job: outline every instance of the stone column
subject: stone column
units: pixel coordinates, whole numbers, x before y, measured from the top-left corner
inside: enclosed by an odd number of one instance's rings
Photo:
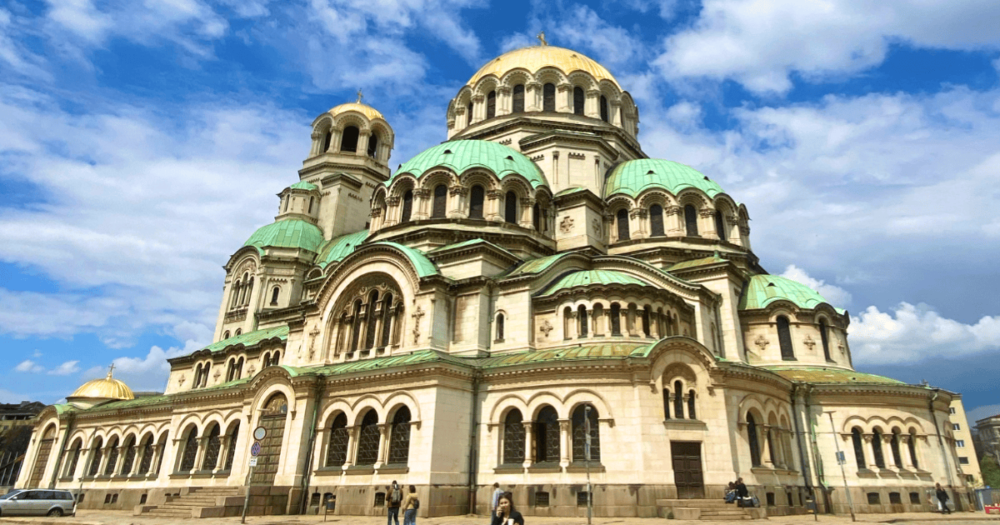
[[[634,313],[630,307],[626,307],[627,333],[629,337],[639,337],[636,329],[636,318],[638,313],[637,309]]]
[[[609,108],[609,121],[613,126],[623,127],[620,117],[620,103],[616,101],[609,100],[608,104]]]
[[[344,469],[353,466],[356,458],[356,450],[359,434],[360,426],[356,425],[347,427],[348,433],[347,458],[345,458]]]
[[[669,206],[664,209],[665,230],[668,236],[677,236],[685,234],[685,227],[683,213],[683,209],[679,206]]]
[[[496,91],[496,116],[500,116],[507,115],[512,113],[512,88],[505,86],[500,86]]]
[[[217,472],[224,470],[229,454],[229,448],[230,441],[235,437],[228,435],[222,435],[220,438],[220,451],[215,468],[216,473]]]
[[[649,317],[650,331],[651,337],[657,340],[661,338],[659,327],[659,314],[656,312],[651,310]]]
[[[525,429],[525,457],[523,467],[527,468],[532,466],[534,457],[533,450],[533,421],[523,421],[522,423]]]
[[[589,310],[590,316],[590,328],[589,332],[591,337],[595,337],[606,334],[606,332],[601,324],[602,320],[602,316],[598,314],[596,309],[593,308]]]
[[[481,121],[485,119],[486,112],[486,108],[484,103],[485,97],[481,94],[477,94],[472,97],[474,104],[474,113],[473,123]]]
[[[452,219],[465,219],[469,217],[469,209],[468,198],[469,190],[461,186],[454,186],[449,189],[450,203],[451,207],[446,216]]]
[[[331,129],[331,138],[329,146],[326,152],[333,153],[338,152],[340,148],[341,136],[341,130]]]
[[[772,436],[770,431],[771,427],[768,425],[763,425],[762,428],[764,439],[759,441],[763,446],[762,454],[763,458],[762,463],[768,468],[774,468],[774,459],[771,454],[771,448],[773,447],[773,443],[771,443]]]
[[[381,467],[385,462],[386,454],[386,450],[388,442],[388,434],[389,424],[385,423],[378,423],[379,433],[379,439],[378,454],[376,462],[374,466],[376,469]]]
[[[873,434],[863,434],[864,444],[868,466],[870,470],[877,470],[878,468],[875,462],[873,443],[874,438]]]
[[[157,468],[165,451],[165,444],[154,444],[152,450],[153,457],[150,463],[149,470],[145,473],[147,476],[156,473]]]
[[[197,439],[198,445],[198,450],[195,459],[193,470],[196,471],[203,470],[203,465],[206,453],[207,446],[209,437],[203,436]]]
[[[599,101],[600,91],[596,89],[592,89],[587,91],[585,95],[585,108],[584,115],[588,117],[599,119],[600,117],[600,105]]]
[[[107,464],[109,460],[111,447],[102,447],[103,452],[101,458],[101,460],[96,476],[102,476],[106,470]]]
[[[493,222],[502,222],[503,218],[500,212],[500,198],[502,194],[500,190],[488,190],[486,194],[487,198],[485,204],[486,209],[484,215],[486,220]]]
[[[571,421],[568,419],[559,419],[560,439],[560,466],[564,467],[568,466],[570,462],[571,453]]]
[[[556,111],[562,113],[573,113],[573,86],[568,83],[561,83],[556,86]]]
[[[137,443],[132,447],[134,451],[133,460],[128,476],[135,476],[139,474],[138,470],[142,459],[142,447]]]
[[[568,340],[577,336],[579,332],[578,325],[577,312],[572,310],[565,315],[567,316],[564,322],[564,340]]]
[[[888,454],[883,456],[886,458],[886,466],[897,469],[901,469],[903,465],[897,464],[895,456],[892,449],[892,441],[893,433],[887,433],[882,436],[884,445],[883,448],[883,453],[888,452]],[[900,460],[902,460],[902,451],[900,448]]]
[[[519,198],[520,214],[519,226],[529,229],[534,229],[534,226],[532,214],[535,201],[536,200],[530,198],[520,199]]]
[[[530,82],[525,85],[525,112],[534,112],[541,111],[542,108],[540,102],[542,94],[542,84],[537,82]]]
[[[357,155],[366,157],[369,141],[371,134],[371,131],[360,131],[359,136],[356,152]]]
[[[715,228],[714,219],[714,209],[710,208],[703,208],[698,211],[699,221],[699,236],[710,239],[718,239],[718,235]]]
[[[908,470],[915,470],[914,464],[914,460],[910,453],[909,442],[912,437],[908,434],[902,434],[899,436],[900,446],[900,453],[904,462],[905,468]]]

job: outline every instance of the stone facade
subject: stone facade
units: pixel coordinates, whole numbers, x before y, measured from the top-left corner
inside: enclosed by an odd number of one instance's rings
[[[638,109],[606,71],[572,53],[538,53],[533,47],[476,76],[448,106],[449,141],[426,151],[389,173],[393,131],[377,111],[360,103],[339,106],[317,118],[299,182],[281,192],[277,221],[258,230],[230,259],[213,344],[173,360],[163,396],[73,401],[42,412],[19,485],[83,488],[85,508],[134,506],[144,512],[205,488],[242,487],[251,479],[251,513],[305,513],[332,499],[339,515],[383,514],[387,487],[394,480],[417,487],[423,517],[487,512],[494,481],[511,490],[525,515],[582,516],[589,473],[597,516],[663,516],[664,500],[721,498],[728,483],[741,476],[773,514],[804,513],[812,496],[823,511],[845,512],[844,478],[859,512],[928,511],[926,493],[938,482],[964,494],[948,413],[956,394],[854,371],[847,337],[850,316],[801,284],[767,274],[750,248],[749,212],[707,177],[684,165],[645,157],[638,142]],[[267,430],[253,474],[249,465],[256,427]],[[218,504],[217,514],[232,513],[230,502],[222,495]],[[837,450],[847,453],[843,471],[837,464]]]

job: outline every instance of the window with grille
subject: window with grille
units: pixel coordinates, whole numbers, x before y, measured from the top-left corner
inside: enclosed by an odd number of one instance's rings
[[[901,457],[901,451],[900,451],[898,434],[894,431],[891,436],[890,447],[894,462],[897,467],[902,467],[903,463]]]
[[[858,469],[866,469],[867,467],[865,460],[863,442],[860,430],[857,427],[852,430],[852,441],[856,462]]]
[[[918,505],[921,504],[921,500],[920,495],[918,492],[910,492],[909,495],[910,503],[914,505]]]
[[[523,113],[525,104],[525,87],[522,83],[518,85],[514,86],[512,94],[512,113]]]
[[[783,316],[777,316],[776,323],[778,333],[779,345],[782,359],[787,360],[795,360],[794,351],[792,345],[792,341],[790,333],[790,323],[787,317]]]
[[[326,467],[338,467],[343,466],[347,458],[347,450],[349,439],[349,435],[347,427],[347,416],[341,412],[334,420],[331,426],[326,461]]]
[[[874,462],[878,468],[885,468],[886,466],[884,459],[882,447],[882,434],[877,429],[873,431],[872,446]]]
[[[224,467],[224,470],[231,471],[233,464],[236,450],[236,446],[239,433],[240,423],[236,421],[229,433],[229,439],[226,460]]]
[[[535,506],[540,507],[549,507],[549,492],[537,492],[534,494],[535,498]]]
[[[125,455],[120,473],[122,475],[127,475],[131,473],[136,453],[135,440],[134,436],[130,436],[125,446]]]
[[[755,419],[752,414],[748,413],[746,417],[747,421],[747,427],[749,446],[750,446],[751,460],[753,466],[760,466],[761,462],[760,457],[760,451],[756,423]]]
[[[513,409],[506,415],[504,423],[504,429],[503,464],[522,464],[525,458],[525,443],[526,435],[521,412],[517,409]]]
[[[82,448],[82,441],[77,440],[72,449],[73,453],[72,454],[71,459],[66,472],[66,477],[74,477],[81,454]]]
[[[573,461],[577,462],[586,460],[585,446],[586,440],[586,420],[589,419],[590,424],[591,452],[591,461],[596,462],[600,462],[600,436],[598,422],[598,411],[594,408],[590,409],[589,418],[586,414],[586,405],[580,405],[574,411],[572,415],[572,457]]]
[[[114,469],[118,459],[119,453],[118,447],[120,446],[117,438],[109,443],[108,452],[108,458],[103,475],[110,475],[114,473]]]
[[[198,448],[196,428],[191,428],[187,436],[184,446],[184,451],[179,471],[189,471],[194,469]]]
[[[880,494],[876,492],[868,492],[867,495],[867,501],[869,505],[881,505],[880,498]]]
[[[577,506],[580,507],[580,506],[585,507],[588,505],[588,499],[589,493],[585,491],[577,492]]]
[[[204,460],[202,466],[202,470],[214,470],[217,466],[221,448],[221,431],[219,425],[215,423],[209,433]]]
[[[377,413],[373,410],[369,410],[366,414],[362,421],[359,437],[357,456],[355,464],[359,465],[373,465],[377,460],[380,435],[379,434]]]
[[[547,406],[540,411],[535,424],[536,455],[535,460],[536,463],[548,462],[558,462],[560,459],[560,432],[558,420],[558,416],[554,408]]]
[[[404,406],[399,409],[394,416],[390,432],[389,461],[390,464],[406,464],[408,459],[410,440],[410,426],[411,416],[409,408]]]

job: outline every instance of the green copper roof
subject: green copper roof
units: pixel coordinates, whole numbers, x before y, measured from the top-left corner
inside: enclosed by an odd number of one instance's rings
[[[790,301],[800,308],[807,309],[812,309],[821,303],[829,303],[818,293],[805,285],[790,279],[778,276],[761,274],[755,275],[751,278],[746,291],[744,292],[739,305],[739,310],[753,310],[766,308],[770,303],[780,300],[786,300]],[[843,310],[838,308],[838,312],[843,313]]]
[[[726,262],[726,259],[719,256],[717,251],[713,256],[679,262],[669,267],[666,271],[669,272],[702,266]]]
[[[601,345],[578,346],[564,348],[499,354],[479,360],[479,366],[485,369],[524,364],[552,361],[585,360],[628,357],[638,348],[645,348],[645,346],[638,347],[633,344],[605,344]]]
[[[587,188],[576,186],[564,189],[558,192],[554,196],[556,197],[568,195],[578,192],[585,191]]]
[[[384,185],[389,186],[396,176],[402,173],[409,173],[419,178],[425,172],[436,167],[447,167],[460,175],[470,168],[486,168],[502,179],[510,174],[517,173],[527,179],[534,188],[548,185],[544,175],[528,157],[508,147],[490,141],[472,140],[457,140],[440,144],[422,152],[403,164]]]
[[[568,289],[592,285],[628,285],[651,286],[647,283],[639,279],[620,272],[607,270],[590,270],[588,271],[578,271],[565,275],[539,296],[545,296],[552,295],[564,289]]]
[[[372,245],[385,245],[394,247],[400,250],[404,253],[414,266],[419,277],[425,277],[439,274],[437,267],[420,251],[404,245],[393,242],[383,241],[370,244]]]
[[[818,367],[796,368],[786,368],[778,366],[765,366],[762,367],[783,377],[787,380],[811,383],[847,383],[905,384],[904,382],[881,376],[845,369]]]
[[[317,252],[324,241],[323,235],[320,229],[315,225],[300,219],[286,219],[261,227],[245,242],[244,246],[254,246],[260,249],[268,247],[294,248]]]
[[[288,326],[283,326],[272,328],[254,331],[231,337],[217,342],[207,346],[203,349],[212,352],[222,350],[228,346],[240,344],[250,346],[271,338],[277,338],[283,341],[287,340],[289,331]]]
[[[507,277],[512,277],[521,275],[536,274],[545,270],[562,258],[572,254],[574,252],[564,252],[528,261],[512,271]]]
[[[331,263],[338,262],[355,251],[358,246],[367,238],[370,230],[362,230],[357,232],[340,236],[325,242],[320,249],[316,260],[321,267],[325,267]]]
[[[697,188],[712,198],[723,192],[722,188],[716,183],[692,168],[683,164],[659,159],[637,159],[622,163],[615,167],[605,182],[605,199],[617,194],[624,194],[634,198],[644,191],[649,188],[661,188],[675,195],[686,188]]]
[[[305,181],[300,181],[288,187],[291,189],[316,190],[319,188],[315,185]]]
[[[425,350],[400,355],[370,359],[366,359],[336,364],[323,367],[304,367],[295,369],[298,374],[312,374],[335,375],[362,372],[381,369],[440,361],[446,361],[456,363],[474,364],[471,359],[450,356],[444,353],[432,350]]]

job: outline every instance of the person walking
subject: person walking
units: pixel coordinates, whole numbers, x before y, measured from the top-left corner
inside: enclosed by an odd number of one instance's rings
[[[498,500],[497,507],[492,516],[491,525],[524,525],[524,520],[522,515],[516,510],[514,506],[512,493],[508,491],[503,493]]]
[[[947,491],[942,487],[940,483],[936,483],[936,496],[938,500],[941,512],[943,514],[949,514],[952,512],[948,506],[948,502],[949,498]]]
[[[402,506],[404,513],[404,525],[416,525],[416,514],[419,507],[419,500],[417,496],[415,486],[413,485],[409,485],[409,492],[403,501]]]
[[[395,525],[399,525],[399,510],[403,497],[402,491],[397,482],[393,479],[388,499],[387,514],[387,525],[392,525],[394,519],[395,521]]]
[[[491,513],[495,512],[498,504],[499,498],[505,493],[500,487],[499,483],[495,481],[494,486],[494,491],[492,496],[492,500],[490,509]]]

